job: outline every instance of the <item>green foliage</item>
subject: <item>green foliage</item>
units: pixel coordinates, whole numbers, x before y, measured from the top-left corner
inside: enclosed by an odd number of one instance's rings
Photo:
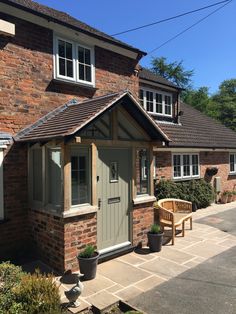
[[[198,110],[199,110],[202,112],[206,113],[210,110],[211,106],[211,99],[209,95],[209,91],[208,87],[200,87],[199,89],[193,90],[195,89],[191,89],[185,90],[182,94],[182,100],[187,104],[189,104]]]
[[[200,179],[201,180],[194,180],[183,182],[174,182],[170,180],[162,180],[157,183],[155,187],[155,195],[157,200],[165,198],[175,198],[184,200],[189,201],[196,204],[197,208],[204,208],[210,205],[214,198],[214,192],[212,186],[204,180]]]
[[[163,77],[169,80],[178,86],[182,88],[190,88],[191,84],[191,79],[193,75],[193,70],[185,70],[183,65],[183,61],[177,62],[177,61],[170,63],[167,62],[165,57],[156,57],[158,58],[153,58],[151,62],[151,68],[150,70],[154,73]]]
[[[153,224],[150,229],[150,233],[155,234],[157,234],[162,233],[160,225],[156,224]]]
[[[85,251],[82,251],[79,255],[79,257],[84,258],[89,258],[93,257],[95,251],[95,247],[91,245],[87,245],[84,250]]]
[[[19,285],[18,285],[14,289],[15,296],[18,303],[22,304],[22,313],[33,313],[31,314],[51,313],[55,314],[57,313],[61,313],[60,304],[60,299],[59,292],[58,288],[53,280],[53,277],[43,275],[37,272],[32,275],[28,274],[24,275]]]
[[[32,275],[24,273],[21,268],[7,262],[0,264],[0,314],[42,314],[46,313],[53,314],[57,314],[61,313],[60,304],[60,300],[58,288],[54,282],[52,277],[47,277],[37,272],[36,274]]]

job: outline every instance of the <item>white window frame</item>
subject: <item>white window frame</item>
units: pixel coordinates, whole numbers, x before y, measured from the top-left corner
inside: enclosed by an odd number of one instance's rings
[[[95,60],[94,47],[85,45],[83,43],[79,43],[56,35],[54,35],[54,49],[53,47],[54,53],[54,79],[56,79],[67,82],[76,83],[80,85],[90,86],[91,87],[95,87]],[[72,44],[72,48],[73,68],[73,78],[71,77],[64,76],[59,74],[59,61],[58,42],[59,40],[67,42],[71,44]],[[90,50],[91,64],[91,81],[79,80],[78,62],[78,47],[81,47]]]
[[[152,115],[159,116],[172,117],[173,113],[173,95],[170,93],[162,91],[151,89],[140,88],[143,92],[143,106],[146,111],[147,109],[146,92],[152,92],[153,94],[153,111],[148,111],[148,113]],[[156,109],[157,109],[156,94],[161,94],[162,96],[162,113],[158,113]],[[166,114],[165,111],[165,105],[166,107],[165,100],[165,96],[169,96],[171,99],[171,112],[170,114]]]
[[[229,156],[229,173],[232,174],[236,175],[236,152],[234,153],[230,153]],[[230,158],[232,154],[234,157],[234,170],[232,171],[230,171]]]
[[[3,186],[3,149],[0,148],[0,220],[3,220],[4,218],[4,196],[3,191],[4,193]]]
[[[172,176],[174,180],[188,179],[195,178],[200,178],[200,158],[199,153],[181,153],[175,152],[177,153],[172,153]],[[174,176],[174,156],[176,155],[180,156],[180,162],[181,172],[181,176],[177,177]],[[190,156],[190,175],[186,176],[184,176],[183,158],[184,155],[186,155]],[[194,156],[197,155],[198,157],[198,175],[193,175],[193,169],[192,156]]]

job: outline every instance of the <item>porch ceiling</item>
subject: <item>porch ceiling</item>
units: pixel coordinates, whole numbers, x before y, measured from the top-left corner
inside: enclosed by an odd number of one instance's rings
[[[150,116],[146,112],[135,99],[129,91],[123,91],[122,92],[109,94],[104,96],[98,97],[81,102],[74,100],[56,109],[40,119],[35,123],[20,132],[15,136],[14,140],[18,142],[44,142],[49,140],[66,138],[75,136],[80,131],[96,120],[103,114],[118,105],[122,105],[136,120],[147,133],[151,139],[169,142],[169,139]]]

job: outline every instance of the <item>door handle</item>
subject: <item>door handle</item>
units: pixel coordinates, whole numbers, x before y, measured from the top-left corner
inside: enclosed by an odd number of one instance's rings
[[[98,198],[98,208],[100,211],[102,201],[101,198]]]

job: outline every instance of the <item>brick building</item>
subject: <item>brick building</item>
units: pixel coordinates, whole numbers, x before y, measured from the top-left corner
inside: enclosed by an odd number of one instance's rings
[[[0,167],[0,259],[13,258],[31,252],[58,270],[77,269],[76,255],[87,244],[96,244],[102,256],[122,250],[127,250],[141,242],[146,242],[146,233],[153,221],[153,203],[154,199],[153,176],[183,180],[204,176],[206,168],[215,165],[219,167],[222,189],[233,189],[236,182],[236,134],[186,105],[180,104],[179,97],[180,89],[169,82],[144,70],[140,71],[139,61],[145,53],[113,38],[63,13],[27,0],[2,0],[0,5]]]

